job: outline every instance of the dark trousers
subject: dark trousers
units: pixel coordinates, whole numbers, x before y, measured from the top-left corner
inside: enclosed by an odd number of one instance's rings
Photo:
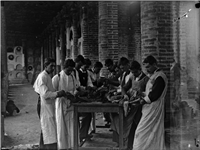
[[[45,148],[44,146],[43,137],[42,131],[41,131],[39,145],[39,149],[41,150]],[[40,119],[41,103],[40,96],[38,97],[37,110],[37,111],[39,119]]]
[[[91,122],[92,117],[92,113],[79,113],[79,117],[82,117],[82,120],[80,124],[80,139],[86,138],[87,137]]]
[[[103,113],[104,117],[106,122],[110,123],[111,121],[110,117],[110,113]]]

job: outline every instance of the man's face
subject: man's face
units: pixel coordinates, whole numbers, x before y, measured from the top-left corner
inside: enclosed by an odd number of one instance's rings
[[[77,69],[78,68],[79,70],[79,67],[80,69],[83,64],[80,60],[79,62],[76,62],[75,64]]]
[[[137,77],[141,74],[141,70],[135,69],[130,69],[131,73],[136,77]]]
[[[73,67],[68,67],[64,69],[65,73],[69,76],[72,72],[74,69]]]
[[[150,65],[149,63],[145,63],[143,64],[145,69],[146,69],[147,73],[152,74],[153,74],[156,68],[155,64]]]
[[[81,67],[83,71],[85,71],[89,69],[89,66],[85,65],[82,65]]]
[[[52,74],[55,68],[55,63],[53,62],[49,64],[46,68],[47,71],[49,71],[47,72],[51,74],[51,72]]]
[[[99,67],[95,67],[94,69],[94,73],[98,74],[101,70],[101,68]]]
[[[120,70],[122,70],[124,72],[128,71],[129,67],[128,65],[121,65],[119,66]]]
[[[111,72],[112,72],[114,67],[112,66],[114,65],[107,65],[106,68]]]

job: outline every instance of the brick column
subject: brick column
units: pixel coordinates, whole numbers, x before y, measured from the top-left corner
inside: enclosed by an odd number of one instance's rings
[[[85,6],[82,11],[83,15],[82,13],[82,17],[81,25],[82,37],[83,41],[82,39],[83,44],[82,42],[83,48],[83,55],[84,57],[88,57],[90,55],[89,53],[91,52],[88,52],[89,47],[88,40],[89,36],[88,38],[89,34],[88,36],[88,19],[87,12],[86,14],[87,9]]]
[[[51,34],[51,40],[52,38],[51,47],[51,52],[52,58],[56,60],[56,46],[55,42],[56,44],[55,35],[56,34],[54,28],[52,28],[51,31],[52,31]],[[53,73],[54,76],[56,73],[56,68]]]
[[[141,2],[141,28],[142,40],[142,58],[144,59],[147,55],[151,54],[157,58],[158,62],[160,68],[163,69],[169,79],[169,71],[170,67],[169,64],[171,61],[173,57],[173,37],[172,39],[173,34],[173,30],[172,25],[173,27],[173,21],[171,9],[171,3],[173,2]]]
[[[128,28],[129,30],[128,9],[131,2],[127,2],[123,1],[121,2],[117,2],[119,3],[118,10],[119,8],[118,13],[118,24],[119,32],[118,30],[119,37],[118,41],[119,49],[119,58],[123,56],[128,58],[128,40],[129,36],[128,32],[129,32]]]
[[[54,25],[55,31],[55,46],[56,50],[55,51],[56,65],[56,73],[59,73],[60,71],[61,66],[60,65],[60,50],[59,35],[59,29],[60,31],[59,26],[57,23]]]
[[[52,28],[51,38],[52,36],[52,46],[51,50],[52,48],[51,54],[53,59],[56,59],[56,48],[55,41],[56,43],[55,38],[55,32]]]
[[[66,59],[72,58],[71,57],[71,53],[70,44],[71,46],[70,39],[70,32],[71,22],[68,18],[66,21]]]
[[[6,41],[6,26],[5,17],[4,2],[1,2],[1,114],[5,113],[6,111],[6,106],[8,90],[8,77],[7,62],[7,58]],[[1,148],[4,142],[4,117],[5,116],[1,115],[1,146],[0,144]]]
[[[63,65],[65,60],[66,54],[66,43],[65,28],[65,22],[60,20],[60,42],[61,54],[60,52],[61,56],[60,54],[61,60],[61,71],[63,69]]]
[[[49,28],[48,35],[48,40],[49,50],[48,48],[49,57],[53,58],[52,57],[52,33],[50,29]]]
[[[74,53],[71,55],[75,57],[71,59],[73,59],[77,57],[78,54],[79,56],[78,47],[78,36],[77,27],[78,15],[77,14],[73,14],[72,29],[73,27],[73,46],[72,50],[73,48],[72,52]]]
[[[98,42],[98,2],[93,2],[92,6],[85,8],[84,8],[82,12],[83,14],[81,25],[82,35],[83,54],[86,58],[90,58],[93,64],[97,61],[99,60]]]
[[[44,70],[44,47],[42,45],[41,50],[41,70],[40,71]]]
[[[141,45],[142,59],[143,61],[145,57],[150,54],[156,57],[158,61],[159,67],[166,73],[168,80],[169,82],[170,80],[170,64],[174,56],[173,45],[173,12],[171,6],[172,6],[172,2],[163,2],[159,1],[155,2],[146,2],[142,1],[141,4]],[[166,97],[166,101],[165,108],[166,108],[165,123],[170,126],[170,105],[171,101],[170,96],[170,86],[168,83],[168,89]]]
[[[47,33],[45,31],[44,36],[44,59],[48,57],[49,57],[48,52],[48,42]]]
[[[28,58],[27,51],[26,47],[27,49],[26,44],[26,40],[24,39],[22,39],[22,44],[24,55],[24,69],[25,73],[24,71],[25,77],[27,80],[28,78],[28,73],[27,75],[28,67],[27,69],[28,65]]]
[[[108,58],[110,58],[114,60],[118,60],[118,52],[119,48],[118,41],[118,2],[112,1],[113,2],[104,1],[100,1],[99,4],[99,59],[104,65],[105,60]],[[105,69],[103,67],[102,74],[102,75],[106,75],[107,73]]]

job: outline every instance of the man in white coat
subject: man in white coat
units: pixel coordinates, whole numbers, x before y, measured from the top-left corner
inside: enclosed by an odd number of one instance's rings
[[[143,62],[144,66],[148,73],[150,78],[149,79],[146,86],[145,95],[139,102],[142,106],[142,116],[136,130],[134,139],[133,150],[165,150],[164,129],[164,109],[165,97],[167,90],[167,78],[163,71],[158,68],[157,65],[157,61],[154,57],[150,55],[145,58]]]
[[[72,103],[75,99],[74,95],[77,94],[77,89],[80,85],[79,81],[76,78],[72,72],[73,70],[74,72],[75,62],[71,59],[66,59],[64,63],[64,67],[62,71],[58,74],[53,77],[52,79],[53,87],[57,90],[64,90],[67,94],[67,96],[65,97],[57,98],[56,101],[55,105],[56,107],[56,120],[57,130],[58,148],[59,150],[62,149],[68,149],[73,148],[74,143],[73,139],[74,135],[73,130],[74,125],[73,124],[73,110],[71,106],[71,101]]]
[[[33,87],[35,91],[35,92],[39,94],[38,114],[40,118],[41,127],[42,131],[41,137],[41,141],[43,141],[43,143],[39,142],[42,144],[42,148],[40,144],[40,149],[44,149],[47,150],[52,149],[56,150],[57,148],[57,140],[56,131],[55,112],[55,100],[57,97],[61,97],[66,95],[66,94],[63,90],[59,91],[55,91],[52,84],[51,75],[53,73],[55,66],[55,60],[51,58],[46,58],[44,64],[44,71],[41,72],[38,76],[35,82]],[[43,144],[44,142],[44,146]]]

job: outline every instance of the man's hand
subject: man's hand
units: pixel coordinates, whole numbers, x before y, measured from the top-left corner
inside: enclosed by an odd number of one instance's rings
[[[66,92],[63,90],[57,92],[57,97],[61,97],[66,96]]]
[[[119,102],[119,106],[123,106],[124,102],[124,99],[121,99]]]
[[[125,94],[123,97],[125,101],[128,101],[129,99],[128,95]]]
[[[141,98],[140,103],[142,105],[143,105],[147,102],[145,100]]]

